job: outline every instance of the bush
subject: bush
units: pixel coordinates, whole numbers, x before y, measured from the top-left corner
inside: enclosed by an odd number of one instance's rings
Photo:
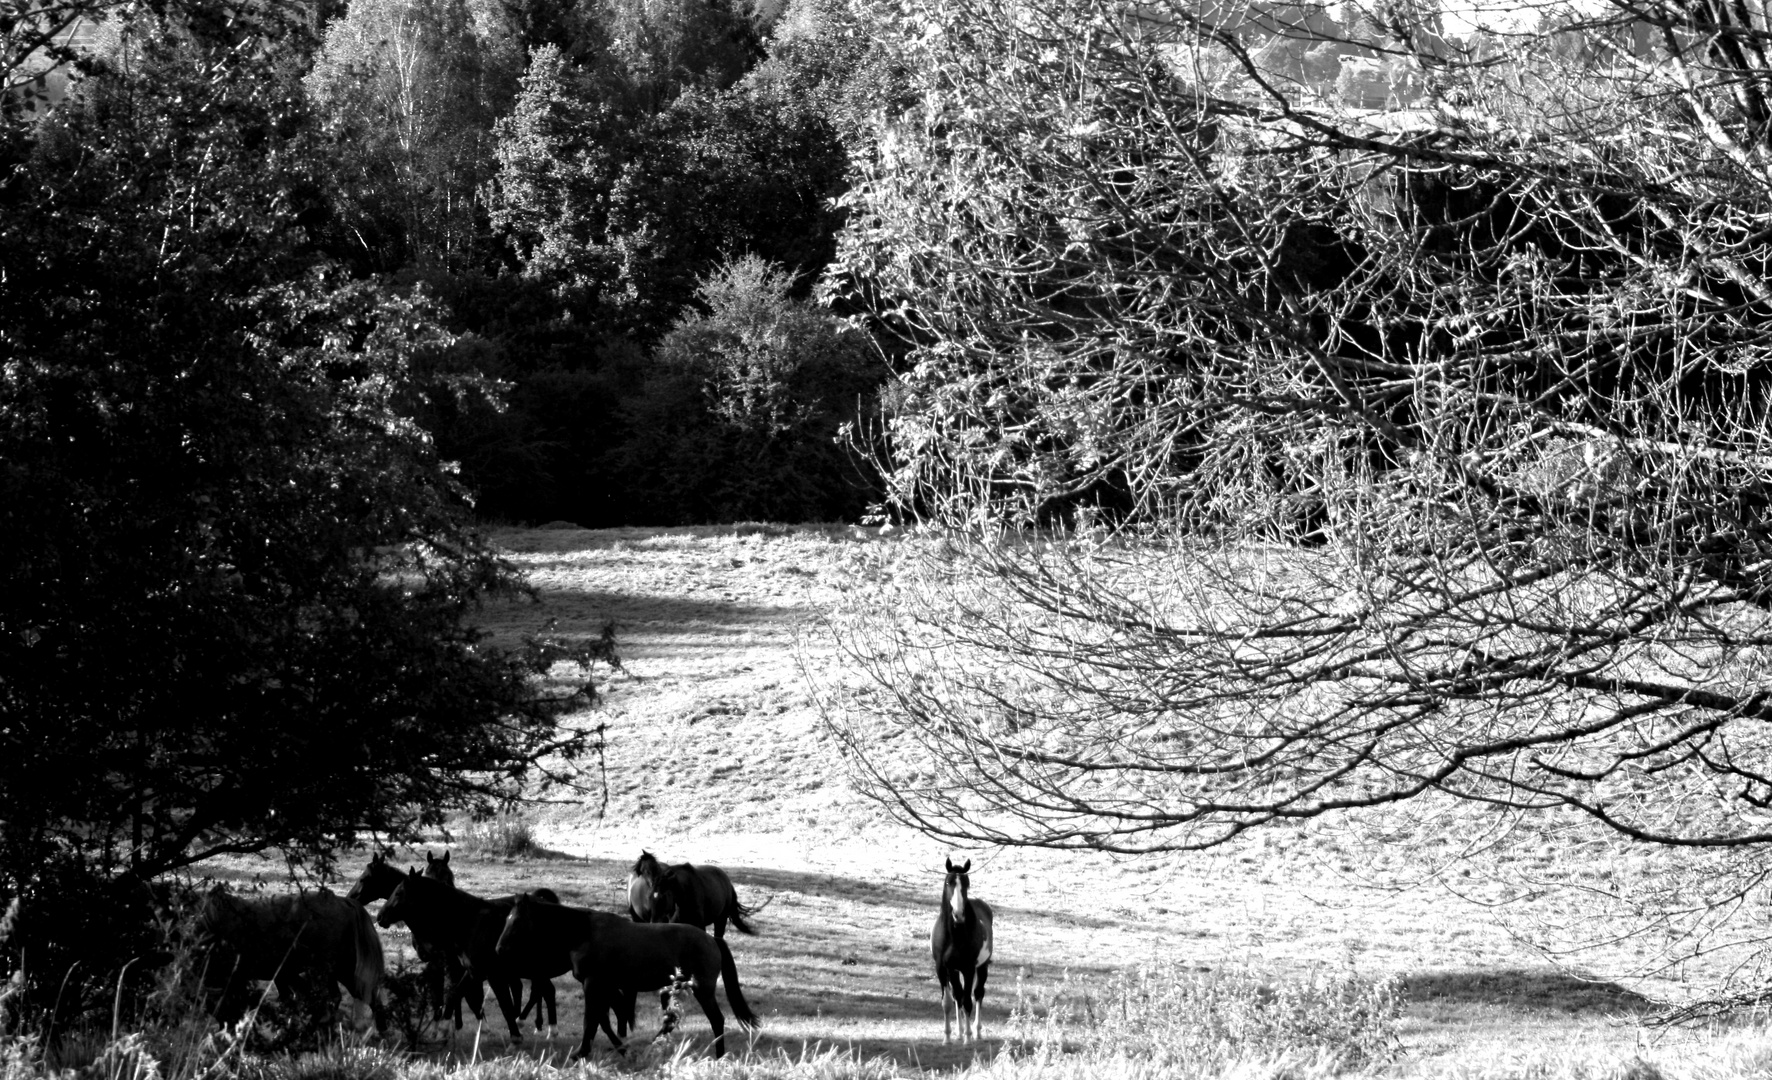
[[[1159,1065],[1185,1064],[1199,1072],[1202,1063],[1300,1056],[1332,1062],[1337,1069],[1352,1070],[1388,1061],[1401,1049],[1398,1028],[1402,1002],[1394,979],[1371,980],[1349,973],[1314,972],[1306,977],[1269,981],[1246,969],[1183,970],[1172,964],[1148,964],[1100,983],[1065,981],[1042,1000],[1031,1000],[1019,987],[1009,1035],[1036,1052],[1110,1053]]]
[[[688,311],[658,345],[642,391],[623,404],[629,440],[610,456],[607,472],[621,485],[635,519],[667,525],[766,519],[778,521],[853,520],[880,495],[876,476],[864,471],[838,440],[842,429],[871,415],[878,387],[888,374],[865,337],[813,305],[792,298],[793,274],[754,255],[730,260],[702,279],[697,298],[706,315]]]
[[[517,858],[533,853],[536,849],[532,824],[520,814],[503,812],[491,816],[469,821],[457,835],[455,841],[459,849],[484,857]]]

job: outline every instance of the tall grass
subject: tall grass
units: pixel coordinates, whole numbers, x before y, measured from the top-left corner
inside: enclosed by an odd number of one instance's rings
[[[1192,970],[1170,963],[1149,963],[1101,981],[1065,981],[1037,996],[1018,985],[1010,1037],[1023,1052],[1048,1061],[1066,1056],[1146,1062],[1156,1067],[1224,1068],[1258,1059],[1311,1063],[1311,1067],[1341,1072],[1389,1063],[1400,1051],[1399,1023],[1403,1004],[1394,979],[1365,979],[1354,974],[1319,971],[1303,976],[1270,981],[1247,969]]]
[[[1107,979],[1071,980],[1037,994],[1018,985],[1012,1015],[995,1052],[984,1047],[973,1063],[945,1074],[956,1080],[1329,1080],[1336,1077],[1431,1077],[1435,1080],[1748,1080],[1772,1075],[1772,1033],[1765,1025],[1725,1032],[1695,1052],[1689,1047],[1663,1053],[1626,1045],[1613,1052],[1570,1051],[1544,1056],[1493,1051],[1423,1071],[1399,1055],[1400,1000],[1393,982],[1328,971],[1275,980],[1241,967],[1207,972],[1154,963]],[[49,1054],[35,1038],[0,1033],[0,1080],[894,1080],[919,1072],[885,1057],[863,1058],[841,1048],[809,1047],[797,1052],[756,1053],[732,1038],[726,1059],[708,1059],[694,1040],[662,1038],[649,1045],[633,1044],[627,1058],[604,1054],[589,1062],[568,1064],[562,1057],[515,1054],[465,1063],[415,1055],[365,1036],[342,1033],[320,1049],[299,1054],[254,1052],[248,1039],[250,1021],[231,1029],[219,1029],[194,1011],[181,1020],[160,1012],[161,1028],[127,1034],[75,1033]]]
[[[517,858],[533,853],[536,847],[532,823],[522,815],[509,812],[501,812],[491,816],[459,824],[453,829],[456,848],[465,854],[497,858]]]

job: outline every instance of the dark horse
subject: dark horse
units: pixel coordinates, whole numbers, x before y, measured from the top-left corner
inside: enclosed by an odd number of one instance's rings
[[[441,942],[414,932],[412,945],[424,964],[424,982],[434,1016],[440,1019],[451,1013],[456,1029],[462,1028],[461,1004],[465,1001],[477,1020],[484,1017],[484,983],[464,978],[465,968],[457,956]],[[375,853],[346,897],[363,905],[388,898],[407,876],[388,863],[385,853]],[[529,1000],[519,1013],[519,1020],[536,1011],[536,1031],[543,1031],[544,1008],[549,1026],[558,1022],[552,983],[546,980],[534,980]],[[449,851],[440,859],[427,851],[425,877],[453,886],[454,880]],[[534,892],[545,899],[557,899],[550,889],[538,889]]]
[[[449,999],[446,992],[460,981],[463,966],[442,942],[414,932],[412,945],[423,964],[423,981],[433,1016],[443,1018]],[[364,905],[390,897],[406,875],[390,864],[385,853],[373,853],[370,861],[346,895],[348,899]],[[436,859],[427,851],[426,875],[449,884],[453,884],[453,875],[448,864],[448,853],[441,859]],[[476,1017],[483,1015],[483,986],[474,984],[469,1005]],[[459,997],[456,1001],[455,1023],[457,1028],[462,1026]]]
[[[969,897],[969,861],[957,868],[949,858],[946,862],[946,873],[940,910],[931,933],[931,949],[943,1000],[944,1042],[951,1042],[952,1036],[948,1002],[952,997],[962,1028],[962,1040],[966,1042],[982,1037],[981,1007],[992,956],[992,908],[984,901]]]
[[[460,1005],[465,998],[477,1020],[483,1018],[483,985],[477,981],[469,982],[464,979],[461,962],[452,957],[449,1007],[452,1011],[457,1029],[462,1028]],[[544,1007],[547,1027],[557,1026],[556,994],[550,979],[532,979],[529,999],[519,1012],[520,1020],[535,1012],[535,1028],[538,1033],[544,1030]],[[451,854],[447,849],[440,859],[427,850],[424,876],[450,886],[455,886],[455,878],[450,864]],[[550,889],[542,887],[530,891],[530,895],[552,902],[558,902],[558,896]],[[520,985],[514,997],[521,998]],[[503,902],[513,898],[507,897],[494,902]]]
[[[232,1021],[244,1013],[244,984],[254,980],[272,980],[286,1000],[302,1000],[319,1007],[337,1001],[335,984],[342,984],[360,1004],[369,1004],[378,1031],[385,1028],[386,1016],[376,994],[384,974],[382,946],[370,917],[360,904],[326,891],[247,898],[234,896],[218,885],[204,899],[196,917],[194,945],[208,954],[203,981],[206,1003],[219,1020]]]
[[[633,907],[633,879],[630,879],[630,910],[645,921],[657,923],[680,923],[705,928],[712,927],[714,936],[723,940],[727,922],[749,936],[757,933],[747,920],[759,910],[740,904],[731,880],[721,868],[709,865],[696,866],[688,863],[665,866],[644,849],[633,868],[633,876],[647,881],[652,886],[645,913]]]
[[[755,1028],[759,1022],[743,997],[730,947],[698,928],[682,924],[639,924],[610,913],[546,903],[519,897],[511,909],[496,948],[499,955],[516,966],[526,966],[565,951],[574,975],[583,984],[585,1004],[584,1034],[574,1056],[587,1058],[598,1026],[619,1051],[624,1043],[611,1028],[609,1011],[640,992],[670,986],[677,971],[692,981],[694,995],[711,1025],[715,1057],[723,1056],[725,1022],[713,989],[717,978],[723,981],[734,1018],[742,1025]]]
[[[463,965],[462,974],[449,994],[452,1005],[464,992],[464,987],[481,982],[490,983],[514,1042],[521,1039],[520,1015],[516,1006],[521,996],[521,980],[527,978],[546,984],[545,992],[539,985],[535,991],[552,999],[551,979],[569,970],[570,964],[563,953],[529,967],[515,968],[500,961],[494,950],[507,913],[518,896],[487,901],[412,870],[401,881],[382,908],[377,920],[383,928],[403,920],[414,933],[441,942]]]

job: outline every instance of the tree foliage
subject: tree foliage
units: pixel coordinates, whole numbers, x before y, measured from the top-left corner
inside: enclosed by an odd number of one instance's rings
[[[476,9],[466,0],[360,0],[325,28],[324,42],[304,83],[343,149],[333,157],[341,168],[329,186],[352,220],[367,263],[377,270],[393,269],[409,261],[461,268],[474,265],[483,255],[486,211],[479,191],[492,175],[493,122],[509,108],[524,61],[523,46],[495,9]]]
[[[275,50],[223,20],[220,37],[198,20],[143,15],[73,100],[12,138],[23,153],[0,177],[0,574],[0,895],[84,909],[70,882],[111,897],[217,852],[281,851],[292,860],[320,860],[361,836],[410,837],[451,810],[513,796],[545,757],[586,752],[595,739],[559,725],[591,654],[563,686],[544,678],[557,651],[493,649],[468,622],[482,596],[520,587],[514,573],[470,526],[464,494],[411,414],[432,354],[452,343],[424,292],[344,277],[323,259],[306,224],[315,220],[316,142],[295,77],[275,63]],[[60,970],[27,970],[52,995]],[[108,968],[92,962],[74,980],[105,980]],[[127,953],[104,957],[112,976]]]
[[[1543,813],[1589,840],[1608,837],[1686,851],[1678,891],[1635,894],[1623,883],[1580,882],[1635,914],[1692,932],[1736,912],[1761,881],[1752,849],[1772,838],[1772,744],[1767,744],[1769,403],[1768,186],[1758,16],[1679,2],[1564,13],[1556,30],[1449,40],[1421,8],[1376,11],[1383,38],[1361,44],[1410,63],[1422,107],[1373,113],[1279,46],[1323,37],[1308,6],[1237,18],[1193,5],[983,3],[904,9],[915,108],[888,124],[854,194],[841,260],[853,292],[914,345],[891,429],[896,503],[951,534],[923,566],[886,574],[839,622],[876,695],[840,727],[870,788],[909,821],[948,837],[1137,852],[1209,847],[1261,826],[1346,811],[1466,800],[1503,820]]]
[[[631,437],[616,454],[611,473],[620,479],[630,503],[652,519],[688,523],[737,520],[831,520],[857,515],[878,494],[838,440],[840,430],[866,412],[883,373],[864,338],[825,312],[790,297],[794,276],[755,255],[729,262],[703,279],[698,297],[707,314],[685,314],[653,353],[651,377],[628,406]]]

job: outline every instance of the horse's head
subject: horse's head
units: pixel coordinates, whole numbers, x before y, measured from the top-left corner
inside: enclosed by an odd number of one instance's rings
[[[946,870],[943,892],[943,906],[955,922],[964,922],[969,916],[969,880],[970,858],[961,866],[955,866],[950,858],[945,860]]]
[[[653,881],[653,888],[649,898],[649,910],[646,921],[657,923],[670,923],[676,921],[679,911],[680,898],[679,892],[683,885],[676,870],[663,870]]]
[[[416,916],[422,920],[426,907],[424,886],[436,884],[421,875],[416,869],[411,869],[391,891],[377,918],[378,925],[385,929],[403,921],[411,925],[411,919]]]
[[[639,857],[633,865],[631,872],[635,875],[650,881],[656,881],[662,870],[661,864],[650,852],[643,849]]]
[[[376,852],[357,880],[346,894],[346,898],[361,905],[389,897],[403,878],[400,872],[387,861],[387,852]]]
[[[509,962],[527,955],[534,936],[535,907],[540,901],[527,894],[518,894],[515,899],[495,946],[496,956]]]
[[[446,850],[441,858],[434,857],[427,849],[424,876],[453,887],[455,882],[453,871],[450,865],[450,851]]]

